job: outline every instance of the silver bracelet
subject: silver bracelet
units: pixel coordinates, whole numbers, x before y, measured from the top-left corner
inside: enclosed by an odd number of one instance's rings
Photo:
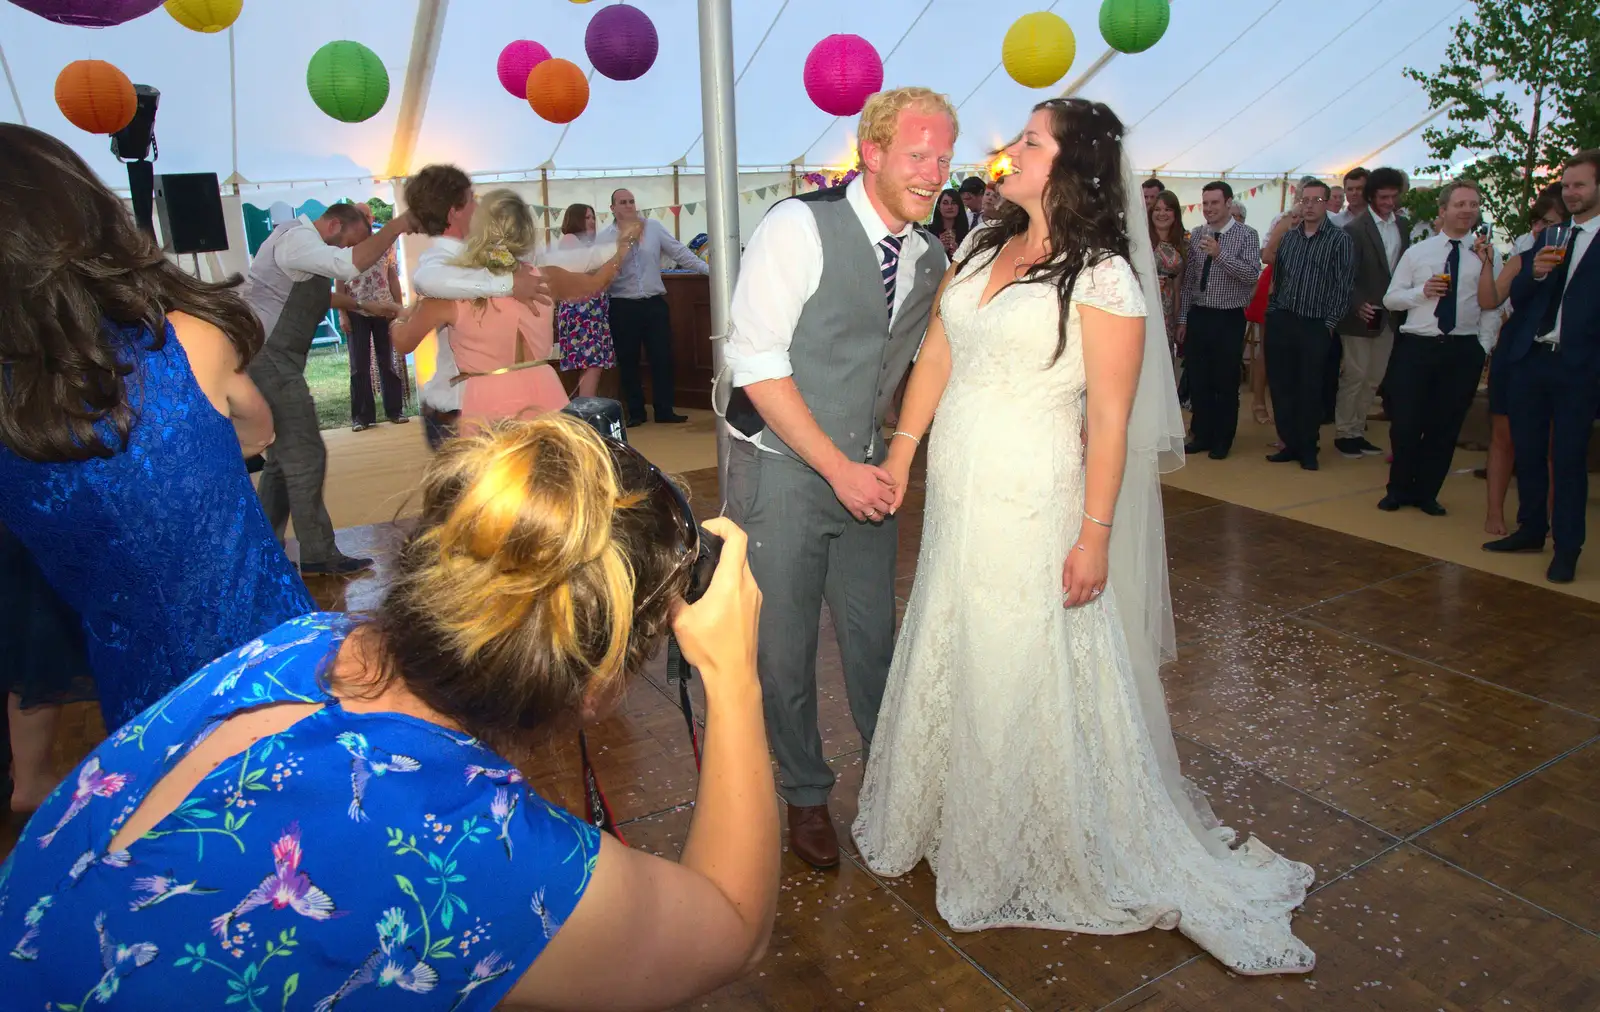
[[[1100,526],[1111,530],[1113,524],[1099,520],[1086,512],[1084,512],[1083,517]]]
[[[896,436],[904,436],[912,440],[915,444],[920,445],[920,439],[908,433],[901,430],[896,430],[891,434],[891,439]]]

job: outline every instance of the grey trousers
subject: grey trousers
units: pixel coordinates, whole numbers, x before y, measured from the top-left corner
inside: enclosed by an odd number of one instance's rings
[[[850,709],[864,745],[870,749],[894,648],[897,518],[873,524],[856,521],[836,498],[830,485],[810,468],[788,456],[767,452],[733,439],[728,468],[728,515],[748,533],[750,567],[764,598],[759,631],[758,660],[768,736],[779,767],[780,793],[790,805],[813,806],[826,803],[835,777],[825,758],[818,726],[816,667],[821,606],[826,599],[834,622]]]
[[[269,344],[263,347],[246,370],[271,408],[276,439],[265,452],[265,465],[258,480],[258,493],[267,517],[280,541],[284,539],[287,522],[292,514],[301,564],[330,562],[339,558],[332,523],[322,498],[327,460],[314,401],[304,375],[304,361]]]

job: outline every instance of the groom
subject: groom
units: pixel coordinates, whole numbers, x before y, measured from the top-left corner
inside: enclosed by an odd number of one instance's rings
[[[826,760],[817,726],[816,660],[821,604],[826,599],[836,630],[850,707],[865,748],[870,748],[894,646],[897,525],[889,512],[894,496],[881,430],[888,407],[922,340],[947,259],[942,246],[912,224],[927,219],[948,175],[958,121],[948,98],[924,88],[903,88],[872,95],[858,125],[861,174],[847,185],[778,202],[754,232],[743,256],[725,349],[734,389],[725,417],[734,433],[728,466],[728,511],[749,535],[749,562],[763,594],[758,660],[768,732],[777,759],[793,851],[816,868],[833,867],[839,860],[837,836],[826,805],[835,777]]]

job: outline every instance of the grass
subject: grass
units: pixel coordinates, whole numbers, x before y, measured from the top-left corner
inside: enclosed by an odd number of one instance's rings
[[[341,345],[314,349],[309,355],[305,376],[316,404],[320,429],[347,427],[351,424],[350,372],[346,348]]]

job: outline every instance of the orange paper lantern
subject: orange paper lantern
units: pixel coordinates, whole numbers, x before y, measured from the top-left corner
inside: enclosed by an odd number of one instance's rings
[[[137,109],[137,100],[133,84],[123,72],[109,63],[97,60],[80,60],[69,64],[58,76],[55,86],[55,99],[60,110],[69,121],[86,132],[109,135],[120,131],[132,121]]]
[[[553,123],[564,124],[573,121],[585,110],[589,97],[589,86],[583,71],[575,64],[565,59],[551,58],[535,65],[527,78],[526,97],[531,107],[539,116]]]

